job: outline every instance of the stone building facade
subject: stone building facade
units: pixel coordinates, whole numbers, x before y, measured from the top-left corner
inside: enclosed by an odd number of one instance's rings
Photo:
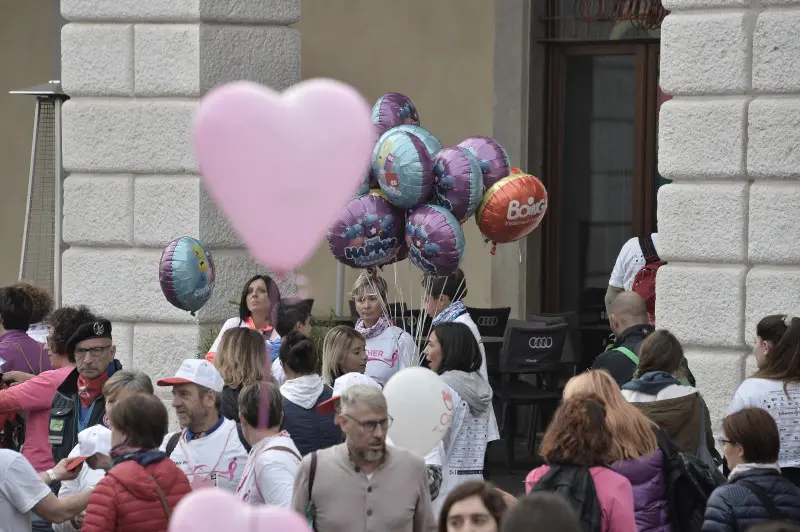
[[[665,0],[663,5],[672,11],[661,27],[661,85],[665,92],[675,97],[661,108],[659,139],[659,171],[674,183],[660,189],[658,200],[658,219],[662,257],[671,263],[659,270],[657,282],[657,325],[672,330],[684,344],[688,359],[715,420],[722,419],[739,382],[755,368],[752,352],[757,321],[772,313],[800,313],[800,39],[800,2],[788,0]]]

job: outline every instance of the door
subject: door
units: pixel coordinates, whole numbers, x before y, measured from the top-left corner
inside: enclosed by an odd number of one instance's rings
[[[602,340],[608,333],[603,300],[618,251],[628,238],[655,231],[655,202],[658,176],[656,168],[656,123],[659,93],[657,88],[658,66],[658,44],[615,43],[595,45],[551,44],[549,53],[548,114],[545,137],[545,172],[550,200],[544,230],[543,277],[543,309],[547,312],[579,312],[585,354],[593,356],[602,350]]]

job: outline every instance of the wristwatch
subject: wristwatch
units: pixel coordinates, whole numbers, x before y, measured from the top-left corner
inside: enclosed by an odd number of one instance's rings
[[[49,484],[53,484],[57,482],[57,478],[54,469],[50,469],[46,471],[46,474],[49,480]]]

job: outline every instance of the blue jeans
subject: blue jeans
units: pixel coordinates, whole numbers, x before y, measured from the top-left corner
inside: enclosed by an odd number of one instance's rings
[[[53,532],[52,524],[43,518],[39,516],[32,512],[32,532]]]

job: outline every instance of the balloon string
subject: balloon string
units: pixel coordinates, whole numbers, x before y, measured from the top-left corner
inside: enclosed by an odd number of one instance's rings
[[[496,242],[492,242],[492,246],[490,250],[490,254],[494,256],[496,253],[497,244]]]

